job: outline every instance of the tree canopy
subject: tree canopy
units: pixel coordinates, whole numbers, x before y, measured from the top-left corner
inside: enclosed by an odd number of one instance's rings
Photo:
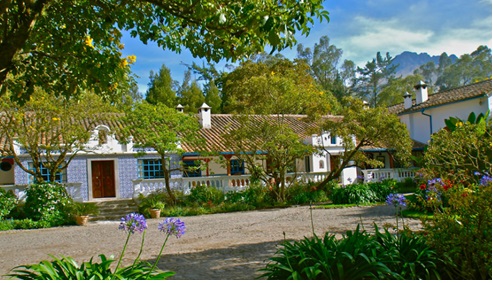
[[[175,108],[170,108],[158,102],[155,106],[144,101],[136,104],[134,108],[125,117],[125,123],[126,125],[125,132],[127,136],[132,136],[135,142],[134,146],[143,148],[150,147],[154,149],[160,156],[161,166],[165,180],[166,189],[173,202],[175,199],[170,187],[170,164],[166,161],[170,154],[178,154],[181,152],[180,143],[186,142],[190,144],[199,144],[201,141],[196,134],[200,127],[197,119],[187,114],[179,112]]]
[[[405,125],[401,123],[398,117],[389,113],[387,109],[382,107],[369,108],[364,106],[363,101],[349,97],[344,99],[344,104],[342,113],[343,119],[338,121],[327,120],[322,126],[322,130],[328,132],[332,135],[339,137],[343,140],[344,152],[339,156],[339,162],[335,162],[338,168],[333,168],[327,176],[325,180],[318,185],[321,188],[330,181],[339,177],[343,169],[348,165],[350,161],[354,161],[358,164],[368,164],[374,166],[384,166],[380,161],[370,159],[361,151],[366,147],[381,149],[387,149],[392,156],[403,165],[409,161],[412,149],[412,141]]]
[[[152,40],[164,49],[180,52],[183,47],[189,49],[194,56],[216,61],[224,58],[234,60],[262,51],[268,44],[275,52],[294,45],[296,32],[307,35],[315,19],[328,21],[328,12],[323,9],[322,0],[294,1],[278,1],[240,0],[228,1],[210,0],[206,1],[156,0],[123,1],[115,0],[26,0],[14,1],[8,0],[0,2],[0,83],[0,95],[4,95],[8,87],[14,94],[14,99],[27,100],[34,90],[34,86],[39,86],[47,91],[68,96],[78,94],[84,89],[93,89],[95,93],[109,98],[125,88],[124,83],[129,70],[128,65],[136,60],[135,56],[121,58],[121,51],[124,47],[121,42],[123,30],[129,31],[132,37],[138,37],[144,44]]]
[[[337,108],[337,101],[331,94],[326,92],[319,87],[309,73],[309,66],[303,61],[292,62],[283,58],[266,58],[269,59],[260,62],[248,61],[242,64],[227,76],[223,88],[224,103],[223,108],[226,113],[284,114],[305,114],[313,116],[328,114],[331,109]]]
[[[100,113],[111,112],[110,106],[102,101],[100,97],[90,93],[83,93],[79,99],[68,99],[44,92],[36,87],[33,95],[23,106],[11,101],[8,96],[0,98],[0,111],[1,115],[0,136],[6,139],[7,147],[0,149],[0,156],[12,156],[19,168],[32,175],[37,182],[45,182],[41,171],[42,167],[48,169],[50,176],[49,180],[54,181],[57,173],[65,169],[78,152],[95,150],[92,148],[88,148],[87,143],[95,126]],[[32,166],[25,166],[19,156],[24,153],[31,157]],[[15,152],[16,145],[20,146],[22,152]],[[111,117],[105,117],[104,120],[111,120]]]

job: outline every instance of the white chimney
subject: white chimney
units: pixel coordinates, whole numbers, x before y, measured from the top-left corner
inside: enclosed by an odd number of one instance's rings
[[[407,92],[404,95],[404,109],[408,109],[412,107],[412,95]]]
[[[199,109],[199,119],[202,126],[202,128],[209,129],[211,128],[211,107],[209,106],[205,103],[203,103],[201,107]]]
[[[418,105],[427,101],[428,99],[428,92],[426,83],[425,83],[422,81],[420,81],[415,87],[414,85],[416,96],[416,104]]]
[[[180,104],[179,103],[176,107],[176,110],[179,112],[183,113],[184,109],[184,108],[185,107]]]

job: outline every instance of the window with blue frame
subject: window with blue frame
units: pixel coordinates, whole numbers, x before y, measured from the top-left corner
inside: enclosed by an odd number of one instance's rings
[[[66,169],[60,171],[55,174],[55,178],[54,180],[50,180],[50,170],[41,164],[40,167],[41,175],[45,182],[49,182],[66,183],[67,181]],[[36,178],[35,180],[34,176],[30,175],[29,178],[29,182],[30,184],[35,183],[37,183]],[[28,169],[34,171],[34,167],[32,162],[28,162]]]
[[[162,169],[161,160],[159,159],[140,159],[138,160],[139,172],[139,178],[142,179],[149,179],[164,178],[164,175]]]
[[[183,177],[201,177],[201,170],[198,161],[194,160],[186,160],[184,161],[183,162]]]
[[[243,160],[233,159],[231,161],[230,159],[231,169],[231,175],[243,175],[245,172],[244,162]]]
[[[337,137],[335,136],[331,136],[331,144],[337,144]]]

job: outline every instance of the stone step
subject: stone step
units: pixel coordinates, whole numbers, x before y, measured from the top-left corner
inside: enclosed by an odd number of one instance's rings
[[[133,199],[121,199],[117,200],[101,200],[95,201],[99,209],[99,215],[90,217],[90,221],[118,221],[127,214],[134,212],[138,212],[138,208],[136,204]]]

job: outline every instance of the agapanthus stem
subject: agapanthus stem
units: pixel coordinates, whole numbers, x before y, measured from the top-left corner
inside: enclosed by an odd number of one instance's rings
[[[167,235],[163,244],[161,248],[157,258],[154,264],[151,268],[148,274],[148,276],[151,274],[157,265],[157,264],[159,261],[165,246],[168,239],[170,235],[171,234],[167,234]]]
[[[142,235],[142,240],[140,250],[138,255],[134,261],[133,265],[135,265],[138,261],[139,260],[141,255],[143,251],[144,242],[145,238],[145,234],[146,232],[145,229]]]
[[[117,271],[120,265],[124,255],[131,233],[128,233],[127,238],[125,243],[120,257],[116,267],[115,269],[115,273]]]

